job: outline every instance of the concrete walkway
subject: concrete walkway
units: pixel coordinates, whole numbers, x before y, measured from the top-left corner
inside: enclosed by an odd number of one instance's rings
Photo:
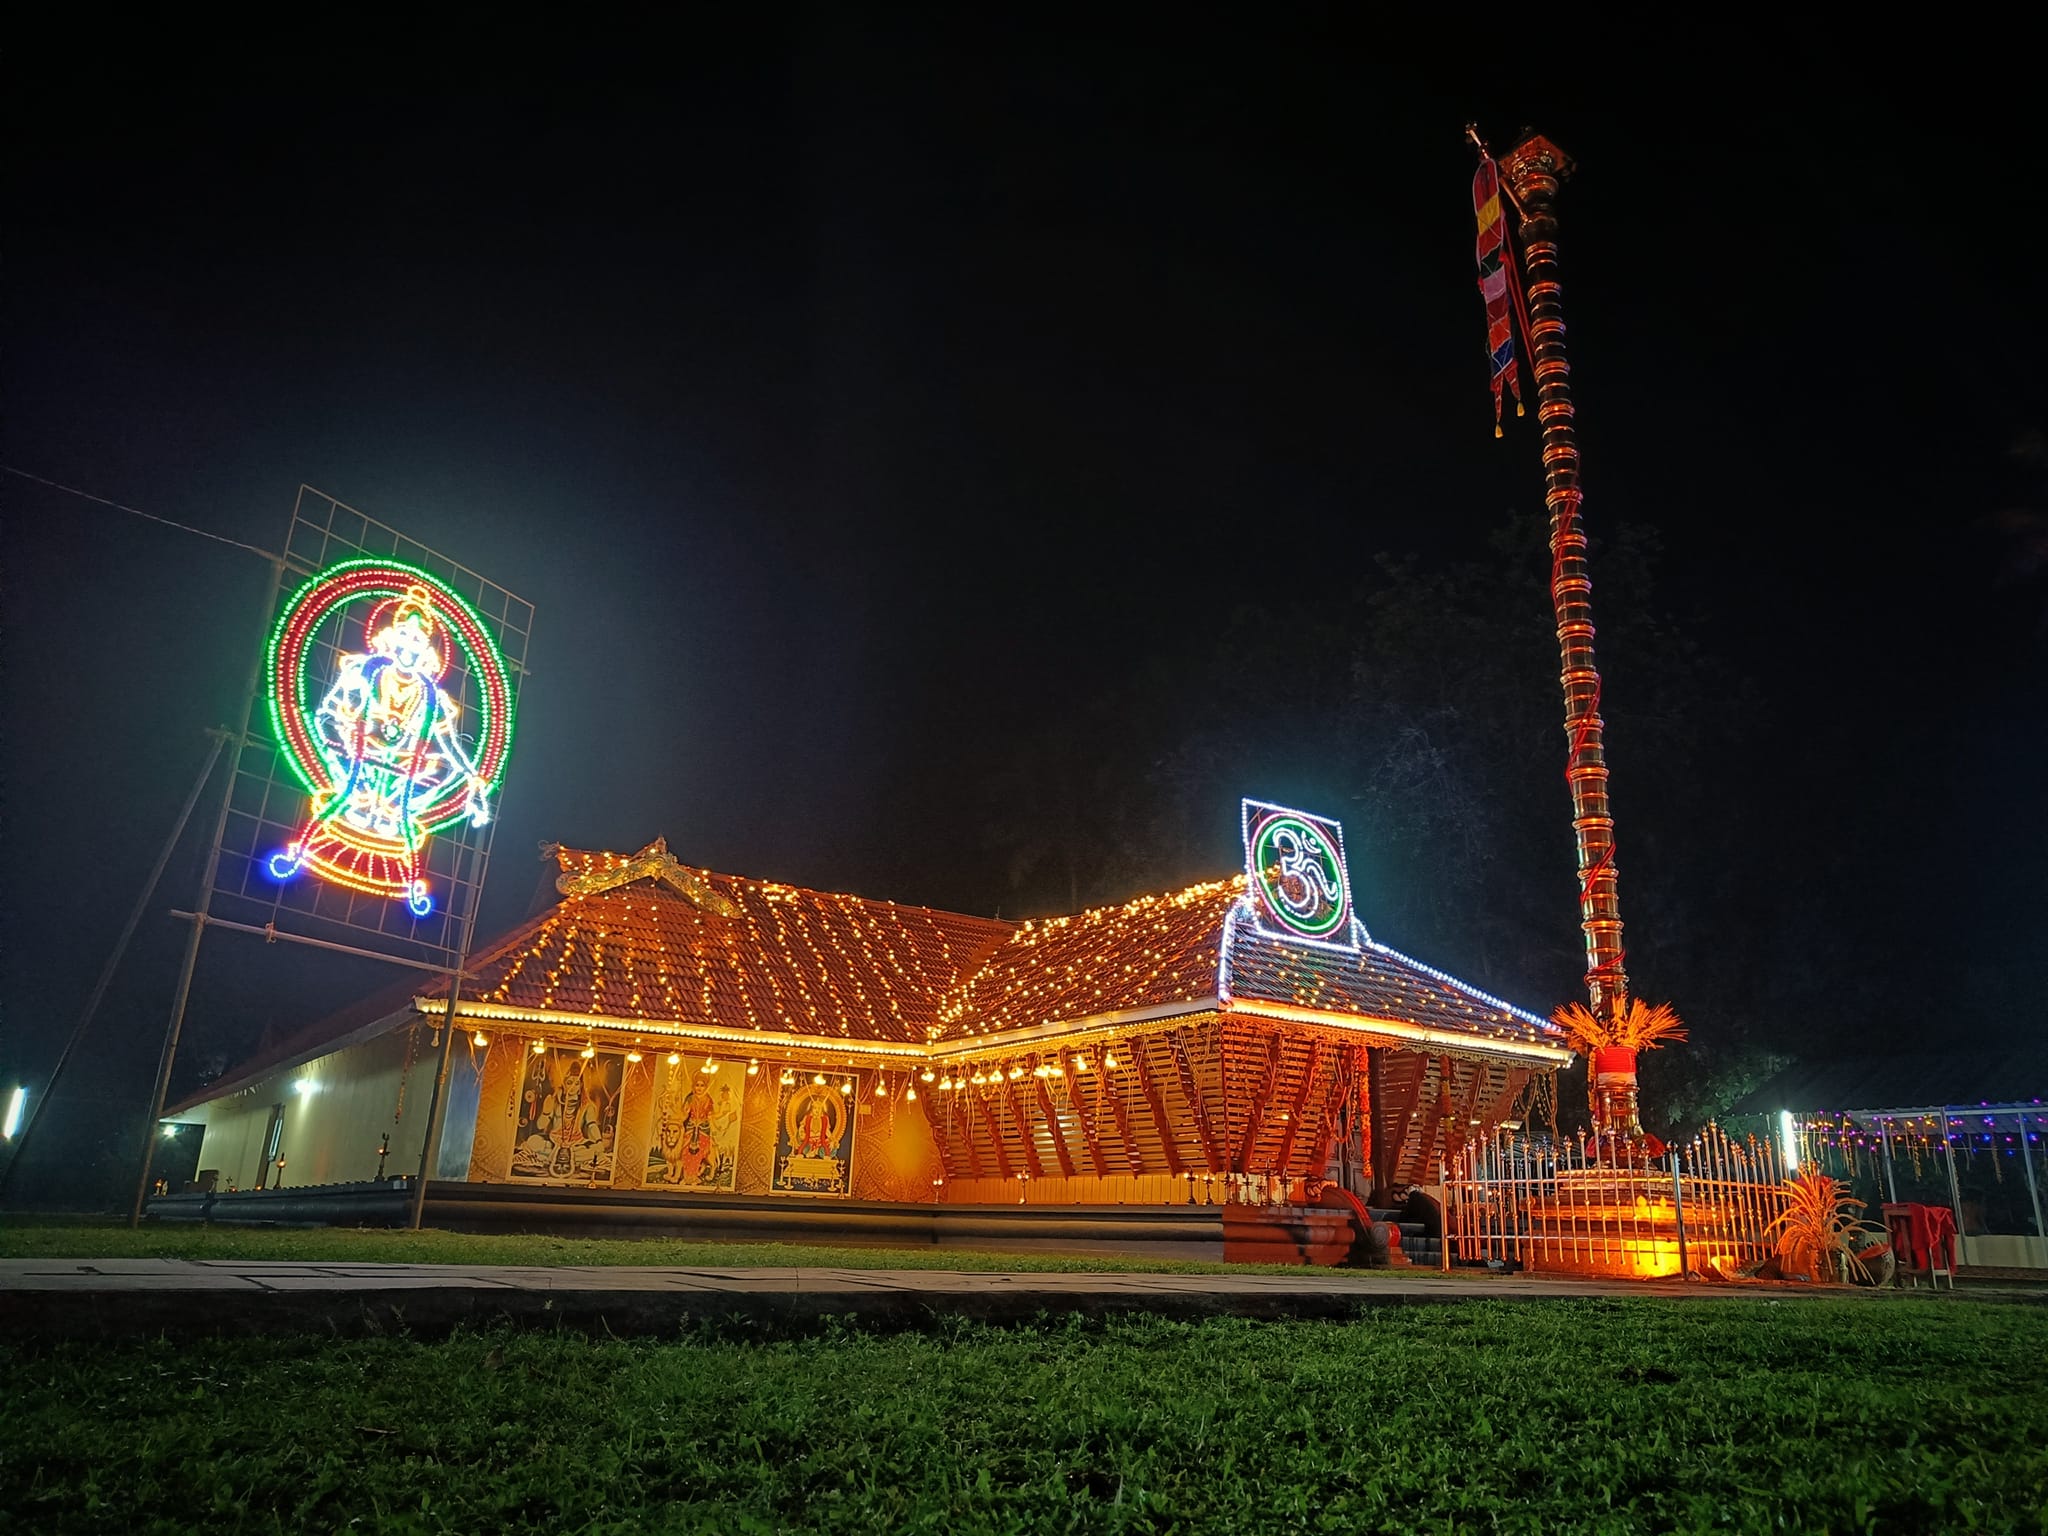
[[[39,1337],[243,1334],[300,1331],[444,1333],[452,1327],[505,1321],[579,1326],[619,1333],[671,1333],[691,1320],[735,1318],[796,1325],[831,1317],[856,1317],[871,1323],[914,1325],[941,1315],[1018,1321],[1049,1313],[1146,1313],[1188,1318],[1228,1315],[1264,1318],[1347,1319],[1373,1307],[1486,1299],[1646,1296],[1813,1296],[1802,1288],[1561,1280],[1407,1270],[1221,1275],[687,1267],[446,1265],[149,1259],[0,1259],[0,1331]]]

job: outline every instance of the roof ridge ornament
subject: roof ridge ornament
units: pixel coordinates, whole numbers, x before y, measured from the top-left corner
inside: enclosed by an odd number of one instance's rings
[[[565,868],[554,884],[564,896],[589,896],[612,890],[650,878],[676,892],[700,909],[723,917],[739,917],[742,910],[695,872],[680,864],[667,849],[665,837],[659,837],[628,859],[608,854],[602,863],[593,861],[578,873]],[[567,852],[559,844],[543,845],[543,852],[561,858]]]

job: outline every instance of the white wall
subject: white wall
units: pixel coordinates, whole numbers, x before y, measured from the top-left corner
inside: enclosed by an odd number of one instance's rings
[[[385,1177],[416,1174],[438,1054],[423,1021],[273,1075],[250,1087],[180,1113],[177,1120],[205,1125],[198,1167],[219,1170],[219,1188],[254,1189],[273,1106],[286,1105],[279,1150],[285,1159],[283,1182],[287,1188],[375,1179],[381,1135],[391,1133]],[[445,1163],[452,1148],[460,1151],[464,1166],[473,1136],[475,1093],[459,1091],[463,1078],[474,1074],[466,1035],[456,1040],[448,1109],[438,1162]]]

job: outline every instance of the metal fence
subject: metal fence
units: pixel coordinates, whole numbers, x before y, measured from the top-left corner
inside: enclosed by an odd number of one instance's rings
[[[1693,1140],[1657,1159],[1615,1163],[1585,1137],[1554,1142],[1503,1134],[1468,1147],[1449,1170],[1445,1186],[1446,1260],[1537,1271],[1651,1278],[1694,1273],[1732,1275],[1758,1266],[1776,1251],[1772,1225],[1786,1206],[1779,1150],[1759,1138],[1735,1139],[1712,1124]]]

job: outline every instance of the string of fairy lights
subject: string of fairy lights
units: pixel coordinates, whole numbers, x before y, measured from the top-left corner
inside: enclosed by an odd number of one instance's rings
[[[1811,1113],[1794,1117],[1796,1133],[1803,1157],[1814,1162],[1831,1161],[1853,1175],[1881,1167],[1885,1157],[1910,1165],[1917,1180],[1946,1159],[1958,1159],[1966,1169],[1984,1158],[1995,1180],[2003,1182],[2008,1159],[2043,1160],[2042,1128],[2048,1127],[2048,1107],[2037,1103],[2016,1107],[1960,1107],[1952,1114],[1938,1110],[1895,1114],[1843,1111]]]

